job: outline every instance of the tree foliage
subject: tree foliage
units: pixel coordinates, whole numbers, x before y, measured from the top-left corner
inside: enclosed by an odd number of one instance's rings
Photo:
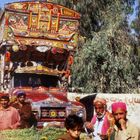
[[[132,23],[132,25],[131,25],[133,29],[134,29],[137,36],[140,36],[140,1],[138,1],[138,4],[136,8],[136,17]],[[140,39],[140,38],[139,37],[139,39]]]
[[[138,86],[138,79],[137,79],[139,71],[139,65],[138,58],[137,47],[135,39],[131,34],[131,30],[128,24],[128,18],[130,14],[132,14],[133,10],[134,0],[87,0],[89,1],[81,0],[71,0],[73,1],[65,0],[60,0],[62,1],[57,0],[57,3],[61,4],[74,9],[80,12],[81,16],[80,25],[79,30],[80,28],[80,33],[86,40],[84,44],[78,47],[72,71],[72,86],[77,87],[82,87],[84,90],[84,92],[102,92],[107,93],[105,92],[118,93],[129,93],[134,91]]]

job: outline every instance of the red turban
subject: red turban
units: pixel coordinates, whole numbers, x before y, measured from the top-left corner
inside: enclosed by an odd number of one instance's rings
[[[123,102],[116,102],[112,104],[111,107],[113,112],[114,112],[118,109],[120,108],[121,109],[125,111],[127,110],[126,104]]]

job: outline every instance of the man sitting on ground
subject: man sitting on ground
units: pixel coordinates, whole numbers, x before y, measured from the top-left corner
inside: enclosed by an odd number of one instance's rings
[[[87,121],[86,126],[88,129],[92,129],[93,133],[93,136],[94,140],[107,140],[109,136],[109,133],[111,128],[114,124],[114,120],[112,114],[107,111],[107,109],[106,100],[102,98],[98,98],[98,96],[93,102],[93,104],[95,109],[95,113],[96,113],[93,117],[91,121],[92,122],[88,122]]]

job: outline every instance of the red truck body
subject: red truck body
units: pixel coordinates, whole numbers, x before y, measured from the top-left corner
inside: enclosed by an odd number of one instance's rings
[[[1,33],[0,42],[1,66],[1,91],[9,93],[11,97],[16,96],[16,92],[20,90],[25,91],[27,95],[27,99],[32,102],[32,110],[36,113],[38,117],[38,121],[40,126],[45,122],[52,121],[58,121],[63,122],[66,116],[71,113],[76,113],[83,116],[85,119],[85,108],[81,103],[73,101],[69,101],[67,97],[67,91],[70,80],[71,74],[71,66],[73,63],[74,53],[77,47],[79,34],[78,33],[78,29],[80,14],[73,10],[67,8],[63,6],[52,3],[43,2],[39,1],[25,1],[23,2],[15,2],[6,4],[4,11],[0,18],[0,35]]]

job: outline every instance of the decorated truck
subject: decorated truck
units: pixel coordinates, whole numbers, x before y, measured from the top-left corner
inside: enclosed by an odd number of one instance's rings
[[[16,95],[17,91],[25,91],[27,95],[27,99],[31,102],[33,111],[36,115],[38,119],[38,126],[42,126],[44,122],[50,122],[54,121],[63,122],[66,116],[71,113],[75,113],[81,116],[85,119],[86,118],[85,107],[80,103],[75,101],[71,101],[67,99],[68,86],[70,81],[71,73],[71,67],[79,38],[78,29],[80,14],[73,10],[67,8],[63,6],[52,3],[37,1],[20,1],[6,4],[0,18],[0,44],[1,66],[1,72],[0,79],[1,91],[9,94],[12,98]]]

